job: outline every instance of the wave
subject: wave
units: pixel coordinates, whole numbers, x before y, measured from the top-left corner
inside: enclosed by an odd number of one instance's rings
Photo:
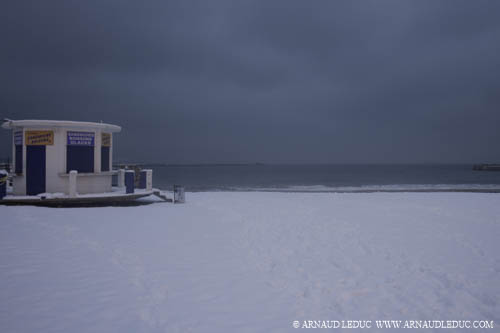
[[[267,187],[221,187],[210,190],[223,191],[227,191],[246,192],[250,191],[271,192],[301,192],[308,193],[359,193],[382,192],[495,192],[500,192],[500,184],[398,184],[396,185],[373,185],[351,186],[337,186],[315,185],[303,185]]]

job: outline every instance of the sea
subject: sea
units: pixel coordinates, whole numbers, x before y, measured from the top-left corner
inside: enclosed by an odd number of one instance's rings
[[[166,190],[170,189],[175,185],[181,185],[188,191],[198,192],[203,191],[267,191],[290,192],[330,192],[401,191],[410,190],[414,191],[467,190],[500,190],[500,172],[490,171],[474,171],[472,165],[419,164],[405,165],[338,165],[288,165],[266,164],[243,164],[241,165],[178,165],[152,166],[153,172],[153,187]]]

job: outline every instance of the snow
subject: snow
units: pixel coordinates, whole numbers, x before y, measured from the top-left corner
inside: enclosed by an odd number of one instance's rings
[[[393,320],[485,320],[500,324],[500,195],[480,193],[346,193],[202,192],[187,194],[187,204],[156,203],[146,206],[126,207],[54,209],[50,208],[0,206],[0,332],[297,332],[291,325],[294,320]]]

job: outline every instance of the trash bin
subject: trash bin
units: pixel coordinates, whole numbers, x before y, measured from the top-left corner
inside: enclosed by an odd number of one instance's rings
[[[174,185],[174,203],[185,203],[185,191],[183,186],[178,185]]]
[[[125,171],[125,181],[126,193],[129,194],[134,193],[134,189],[135,185],[134,182],[134,178],[135,172],[132,170],[129,170]]]
[[[7,185],[8,173],[4,170],[0,170],[0,200],[4,198],[6,195],[7,189]]]

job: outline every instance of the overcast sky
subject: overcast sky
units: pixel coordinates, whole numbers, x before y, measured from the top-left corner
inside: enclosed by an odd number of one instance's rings
[[[351,1],[318,0],[284,1],[158,1],[88,0],[40,1],[5,1],[0,12],[0,117],[15,119],[58,119],[107,122],[123,126],[122,132],[115,136],[115,159],[177,163],[214,162],[333,163],[443,163],[500,162],[500,0],[436,1]],[[0,157],[10,156],[11,139],[8,131],[1,130]]]

